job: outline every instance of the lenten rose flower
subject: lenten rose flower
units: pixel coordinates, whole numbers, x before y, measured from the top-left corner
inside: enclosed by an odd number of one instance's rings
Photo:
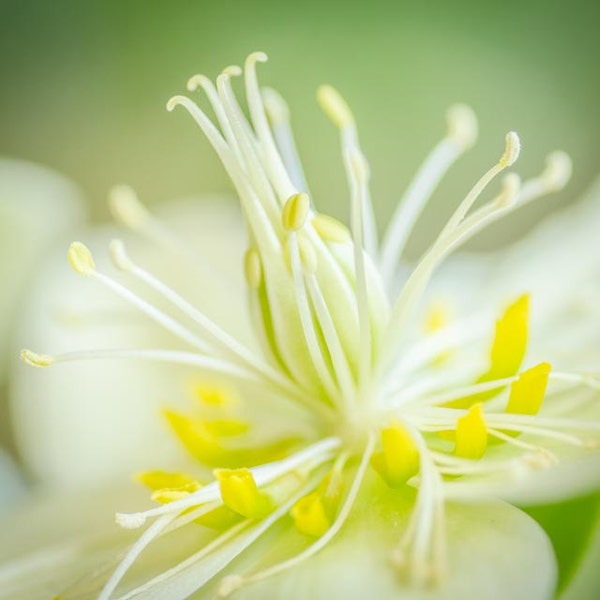
[[[117,217],[160,250],[153,258],[117,238],[110,243],[110,257],[122,276],[115,278],[81,241],[72,243],[68,252],[69,264],[95,290],[104,289],[132,309],[124,326],[143,316],[171,337],[170,343],[152,345],[153,335],[143,327],[127,346],[90,348],[46,354],[23,350],[25,362],[54,371],[88,363],[105,380],[105,388],[154,376],[161,369],[196,375],[188,407],[166,403],[162,414],[168,428],[194,461],[177,470],[155,453],[138,480],[152,490],[153,508],[116,514],[123,533],[71,547],[72,570],[51,583],[61,598],[180,599],[191,597],[309,598],[550,598],[555,592],[557,567],[549,540],[537,523],[513,505],[560,500],[598,490],[600,479],[598,452],[598,314],[597,191],[575,209],[538,227],[529,239],[484,260],[452,255],[473,235],[532,200],[562,188],[571,174],[567,155],[553,152],[542,175],[522,183],[515,173],[506,174],[495,197],[474,207],[496,177],[514,165],[521,149],[517,133],[508,132],[501,155],[468,192],[422,258],[409,269],[402,261],[403,248],[425,203],[446,171],[475,141],[478,126],[470,108],[460,105],[449,110],[447,134],[424,162],[379,242],[369,191],[370,168],[360,146],[354,116],[335,88],[320,87],[318,101],[339,132],[350,192],[350,229],[316,210],[295,151],[286,104],[273,90],[260,90],[255,67],[266,55],[256,52],[247,58],[243,72],[250,119],[246,118],[230,84],[243,70],[229,66],[213,83],[202,75],[190,78],[188,90],[202,89],[214,114],[214,120],[187,96],[172,97],[167,108],[184,107],[212,143],[237,189],[247,232],[247,249],[243,257],[246,294],[226,293],[218,319],[190,300],[190,289],[210,297],[214,280],[196,277],[180,248],[187,242],[145,211],[129,189],[117,188],[111,199]],[[135,375],[114,377],[102,365],[115,360],[135,365]],[[108,549],[121,548],[115,563],[86,574],[92,563],[107,560]],[[26,564],[5,571],[5,582],[19,586]],[[88,403],[86,378],[75,379],[79,403]],[[61,562],[50,553],[39,559],[49,572]],[[201,219],[192,228],[192,237],[212,234]],[[119,407],[113,405],[115,428],[119,428]],[[206,258],[222,258],[216,245]],[[248,337],[241,314],[254,329]]]

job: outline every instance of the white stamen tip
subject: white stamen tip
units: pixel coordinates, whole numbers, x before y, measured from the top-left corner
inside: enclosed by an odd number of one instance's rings
[[[502,179],[502,189],[500,195],[496,198],[495,203],[498,208],[504,208],[513,205],[517,199],[521,184],[521,178],[515,173],[509,173]]]
[[[348,127],[354,126],[354,117],[350,109],[345,101],[336,89],[329,85],[321,85],[317,91],[317,100],[321,108],[329,119],[333,122],[335,126],[341,129]]]
[[[447,121],[448,137],[454,140],[461,150],[465,150],[473,146],[476,141],[478,134],[478,123],[477,118],[474,112],[468,105],[462,104],[452,105],[448,110],[446,117]]]
[[[257,62],[264,63],[268,61],[268,57],[267,54],[261,51],[256,51],[252,53],[247,57],[246,62]]]
[[[136,193],[132,187],[125,185],[114,186],[109,192],[108,201],[110,211],[116,221],[132,229],[137,229],[149,218],[149,214],[144,205],[140,202]]]
[[[289,121],[289,108],[278,92],[271,88],[261,88],[261,94],[266,111],[271,122],[274,125]]]
[[[521,145],[519,137],[517,133],[513,131],[509,131],[506,136],[506,141],[505,150],[499,161],[500,166],[504,168],[512,166],[518,158],[520,153]]]
[[[552,191],[558,191],[565,187],[571,177],[572,171],[572,161],[568,154],[562,151],[556,151],[547,156],[546,162],[546,167],[541,176],[541,178],[547,190]]]
[[[121,527],[125,529],[136,529],[145,524],[146,518],[143,514],[139,513],[130,514],[122,513],[116,513],[115,518],[115,522]]]
[[[171,97],[168,101],[166,105],[167,111],[172,112],[176,106],[189,102],[189,99],[185,96],[180,95],[176,95],[176,96]]]
[[[82,242],[73,242],[69,247],[67,255],[70,266],[79,274],[86,276],[91,276],[95,270],[95,264],[90,250]]]
[[[244,271],[247,283],[251,289],[258,289],[262,282],[262,265],[259,254],[253,247],[247,250],[244,259]]]
[[[109,251],[112,262],[117,268],[124,271],[128,271],[134,266],[126,251],[123,241],[118,239],[112,239],[109,245]]]
[[[53,356],[45,354],[39,354],[34,352],[27,349],[23,349],[20,353],[20,358],[26,363],[31,366],[41,368],[47,367],[51,365],[55,362],[55,358]]]
[[[186,85],[187,90],[191,92],[195,91],[199,87],[208,80],[207,77],[201,74],[196,74],[189,78]]]
[[[242,68],[237,65],[231,65],[222,70],[222,74],[231,77],[236,77],[241,75],[242,73]]]
[[[218,598],[226,598],[239,589],[243,586],[244,580],[242,576],[234,574],[232,574],[223,578],[219,584],[218,589]]]

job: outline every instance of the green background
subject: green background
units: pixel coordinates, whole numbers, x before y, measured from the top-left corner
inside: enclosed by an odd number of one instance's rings
[[[104,200],[108,188],[116,182],[130,182],[149,203],[192,193],[230,190],[228,180],[206,141],[182,111],[169,116],[164,107],[170,95],[184,91],[187,77],[200,71],[214,77],[227,64],[240,63],[248,52],[261,48],[272,58],[261,70],[262,81],[279,89],[290,103],[299,144],[318,207],[346,217],[346,188],[337,147],[337,134],[318,109],[313,95],[318,84],[329,81],[344,93],[357,115],[363,145],[372,164],[374,197],[381,217],[385,219],[423,157],[444,132],[444,108],[457,101],[469,102],[480,116],[481,142],[453,171],[425,215],[423,232],[437,226],[475,180],[501,153],[505,130],[516,129],[522,135],[524,150],[518,169],[525,176],[539,172],[546,152],[560,147],[572,154],[577,168],[570,189],[549,205],[580,195],[598,170],[600,103],[598,24],[599,3],[588,1],[417,2],[371,0],[367,2],[212,0],[157,2],[134,0],[3,0],[0,4],[0,70],[3,82],[0,97],[0,153],[41,162],[60,170],[80,184],[93,201],[95,218],[107,218]],[[519,233],[548,209],[544,202],[497,226],[477,242],[483,248],[496,238]]]

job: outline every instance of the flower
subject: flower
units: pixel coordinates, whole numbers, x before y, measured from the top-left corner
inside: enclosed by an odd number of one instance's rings
[[[217,79],[216,87],[203,75],[190,78],[188,89],[202,88],[214,112],[216,124],[189,97],[175,96],[166,106],[186,108],[214,147],[238,191],[250,243],[243,262],[256,345],[241,342],[129,255],[122,240],[110,242],[110,255],[116,267],[153,293],[151,302],[97,267],[88,246],[76,241],[68,249],[69,264],[75,271],[110,290],[184,343],[188,348],[101,349],[50,355],[24,350],[21,358],[37,368],[74,360],[118,358],[191,366],[206,376],[195,388],[195,410],[164,410],[168,425],[189,453],[214,474],[207,481],[203,474],[155,470],[137,475],[159,505],[141,512],[117,514],[117,523],[126,530],[148,526],[103,583],[98,598],[186,598],[193,594],[245,597],[386,598],[403,593],[410,597],[455,597],[479,593],[491,597],[545,598],[553,593],[556,575],[549,541],[533,520],[503,500],[562,498],[598,488],[598,376],[584,368],[596,349],[597,315],[574,290],[590,293],[587,265],[569,263],[565,269],[526,243],[512,251],[504,263],[480,265],[476,280],[457,275],[464,263],[450,263],[451,280],[433,276],[448,256],[484,227],[536,198],[562,188],[570,177],[570,161],[564,153],[552,153],[543,174],[522,184],[517,174],[507,174],[496,197],[473,211],[473,205],[496,177],[515,163],[521,150],[517,133],[508,132],[500,158],[472,187],[423,257],[410,272],[399,264],[405,243],[429,196],[452,163],[475,142],[478,124],[470,108],[460,105],[449,110],[447,134],[426,160],[397,209],[380,245],[368,191],[370,168],[360,147],[353,113],[330,85],[319,88],[318,101],[341,135],[342,153],[351,195],[351,229],[315,210],[296,154],[285,103],[273,90],[260,90],[255,67],[267,57],[256,52],[246,59],[244,74],[250,121],[245,118],[230,84],[242,69],[229,66]],[[120,187],[112,192],[112,209],[121,222],[160,243],[172,243],[129,189]],[[187,536],[160,548],[159,567],[142,565],[153,547],[175,535]],[[560,258],[552,225],[538,237],[551,240]],[[459,316],[444,296],[457,297]],[[546,361],[560,358],[558,369]],[[88,594],[97,581],[86,582]]]

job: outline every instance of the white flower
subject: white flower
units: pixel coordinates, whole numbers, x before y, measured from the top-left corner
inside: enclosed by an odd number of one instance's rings
[[[459,260],[447,265],[451,277],[432,277],[449,255],[486,226],[536,198],[563,187],[570,175],[570,161],[563,153],[553,153],[543,174],[522,184],[516,174],[507,174],[496,197],[473,210],[474,204],[496,176],[515,164],[521,147],[517,133],[508,132],[500,158],[469,191],[428,251],[410,272],[399,264],[404,245],[427,199],[452,163],[475,142],[477,126],[472,111],[461,105],[448,112],[448,133],[426,160],[397,209],[380,245],[369,196],[370,168],[360,148],[353,114],[331,86],[321,87],[317,98],[339,131],[351,198],[351,230],[315,209],[297,157],[285,104],[273,90],[260,90],[254,68],[267,57],[256,52],[246,59],[244,76],[250,121],[245,118],[230,85],[241,69],[229,66],[217,79],[216,87],[202,75],[191,78],[188,89],[202,88],[214,112],[217,125],[189,97],[172,97],[167,107],[184,106],[210,140],[237,189],[248,231],[249,248],[244,257],[250,316],[257,342],[243,343],[148,270],[116,239],[109,245],[113,263],[149,294],[143,297],[96,265],[88,247],[76,241],[67,252],[72,269],[120,297],[183,343],[185,347],[91,350],[48,355],[23,350],[24,361],[39,367],[75,360],[126,359],[191,367],[206,376],[196,389],[196,412],[166,409],[167,423],[185,447],[203,466],[214,467],[214,479],[185,472],[148,471],[139,476],[159,505],[141,512],[117,514],[117,521],[125,530],[148,526],[103,584],[98,598],[188,598],[191,594],[267,598],[463,597],[546,598],[552,595],[556,576],[551,546],[537,523],[503,500],[526,502],[560,499],[598,489],[598,375],[577,369],[593,367],[598,355],[597,287],[589,275],[598,267],[589,245],[596,232],[589,212],[571,217],[570,231],[563,232],[564,221],[549,224],[502,258],[473,263],[470,277],[459,273],[470,264]],[[111,197],[114,211],[122,222],[167,248],[174,242],[126,188],[117,188]],[[244,307],[235,294],[225,306],[236,321]],[[64,593],[83,598],[98,582],[93,580]],[[159,554],[158,567],[149,557],[156,542]]]

